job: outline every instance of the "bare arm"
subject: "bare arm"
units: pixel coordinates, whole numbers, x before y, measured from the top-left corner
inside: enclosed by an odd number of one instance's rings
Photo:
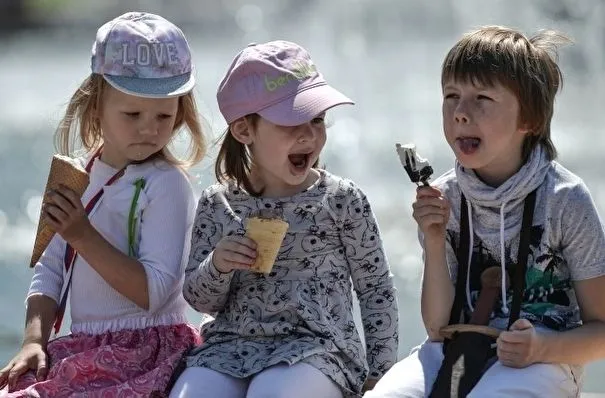
[[[582,326],[568,331],[545,336],[538,355],[542,362],[575,364],[582,365],[596,360],[605,359],[605,304],[605,276],[575,282],[574,285],[583,322]]]
[[[37,294],[29,297],[27,301],[27,305],[25,329],[23,341],[23,345],[30,343],[38,343],[44,347],[47,345],[55,319],[58,306],[56,302],[51,298],[41,294]]]
[[[605,254],[605,237],[601,221],[593,201],[587,188],[584,184],[579,184],[567,192],[565,209],[561,214],[562,242],[562,253],[570,265],[571,276],[575,279],[573,283],[583,325],[575,329],[545,337],[545,343],[539,357],[546,362],[584,364],[599,359],[605,359],[605,278],[603,274]]]
[[[13,389],[19,377],[30,369],[34,371],[38,380],[41,381],[45,379],[48,370],[46,354],[45,352],[55,318],[57,309],[57,303],[51,298],[41,294],[36,294],[28,298],[27,305],[26,320],[24,336],[22,346],[20,351],[4,368],[0,370],[0,390],[8,383],[9,388]]]
[[[573,329],[561,332],[543,333],[536,331],[528,320],[519,319],[511,326],[510,331],[502,332],[498,340],[498,354],[500,361],[509,366],[524,367],[536,362],[576,364],[581,365],[600,359],[605,359],[605,270],[605,235],[601,221],[588,191],[584,184],[578,184],[560,192],[566,196],[556,199],[562,203],[559,210],[560,223],[552,222],[553,226],[559,228],[561,253],[568,265],[583,325]]]
[[[454,297],[454,286],[450,278],[446,257],[446,227],[449,219],[450,209],[449,203],[439,190],[433,187],[420,187],[417,191],[416,200],[413,205],[413,215],[423,235],[424,265],[421,298],[421,310],[424,325],[430,340],[435,341],[443,340],[439,335],[439,330],[448,324],[451,309]]]
[[[421,310],[423,322],[429,338],[432,341],[440,341],[444,339],[439,335],[439,330],[448,324],[452,305],[454,298],[454,286],[451,281],[446,260],[445,248],[446,242],[444,238],[432,240],[425,240],[424,252],[425,256],[421,296]]]

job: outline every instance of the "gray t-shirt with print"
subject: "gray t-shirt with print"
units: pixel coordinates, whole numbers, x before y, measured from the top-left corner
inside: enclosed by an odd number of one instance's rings
[[[530,320],[534,324],[556,330],[565,330],[580,326],[581,320],[573,282],[605,275],[605,236],[602,224],[588,189],[581,179],[555,161],[547,162],[543,160],[541,166],[536,166],[534,175],[521,176],[515,185],[508,188],[516,195],[510,203],[498,202],[496,196],[484,201],[487,205],[483,206],[468,198],[471,207],[473,235],[473,254],[470,269],[470,295],[472,306],[476,303],[480,289],[480,273],[490,266],[501,266],[501,252],[504,247],[505,266],[511,276],[516,263],[524,199],[537,185],[536,202],[530,235],[529,252],[525,282],[526,286],[520,317]],[[473,173],[458,166],[437,179],[434,185],[440,189],[450,202],[452,209],[447,228],[447,261],[453,282],[456,278],[458,267],[456,252],[460,240],[461,190],[459,179],[464,177],[467,191],[488,189],[478,181],[473,181]],[[508,315],[503,312],[501,299],[491,317],[490,325],[503,329],[507,327]],[[507,305],[509,309],[512,301],[512,288],[507,290]],[[470,306],[465,304],[466,315],[470,317]],[[476,196],[484,199],[489,195],[481,193]],[[538,174],[541,180],[532,186]]]

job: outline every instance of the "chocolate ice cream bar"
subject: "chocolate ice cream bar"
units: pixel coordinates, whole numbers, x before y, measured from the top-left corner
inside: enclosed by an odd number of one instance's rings
[[[414,144],[408,144],[402,145],[397,142],[396,148],[400,161],[412,182],[418,184],[429,185],[428,181],[433,173],[433,169],[429,164],[428,160],[421,157],[416,153],[416,149]]]

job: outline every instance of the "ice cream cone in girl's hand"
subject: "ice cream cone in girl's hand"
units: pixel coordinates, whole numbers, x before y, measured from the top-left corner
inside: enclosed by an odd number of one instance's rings
[[[58,188],[60,184],[64,185],[74,191],[81,197],[89,183],[89,177],[87,172],[73,159],[69,157],[60,155],[54,155],[52,159],[47,182],[43,199],[43,203],[47,203],[48,195],[50,191]],[[39,221],[32,255],[30,263],[30,267],[36,266],[35,265],[48,245],[55,233],[44,221],[41,213]]]
[[[272,269],[281,245],[290,224],[278,218],[272,218],[252,217],[247,220],[246,231],[246,236],[255,241],[257,245],[257,257],[255,262],[250,269],[253,271],[266,274],[270,273]]]

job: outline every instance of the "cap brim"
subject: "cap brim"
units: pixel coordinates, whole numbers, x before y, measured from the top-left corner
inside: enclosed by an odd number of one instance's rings
[[[191,91],[195,85],[195,79],[193,73],[188,73],[177,76],[164,78],[140,78],[119,76],[107,75],[103,75],[105,79],[111,86],[120,91],[127,94],[140,97],[153,98],[167,98],[181,96]]]
[[[339,105],[349,104],[354,105],[353,101],[337,90],[326,84],[322,84],[308,88],[276,104],[257,112],[262,117],[275,124],[283,126],[297,126],[308,122],[329,109]]]

